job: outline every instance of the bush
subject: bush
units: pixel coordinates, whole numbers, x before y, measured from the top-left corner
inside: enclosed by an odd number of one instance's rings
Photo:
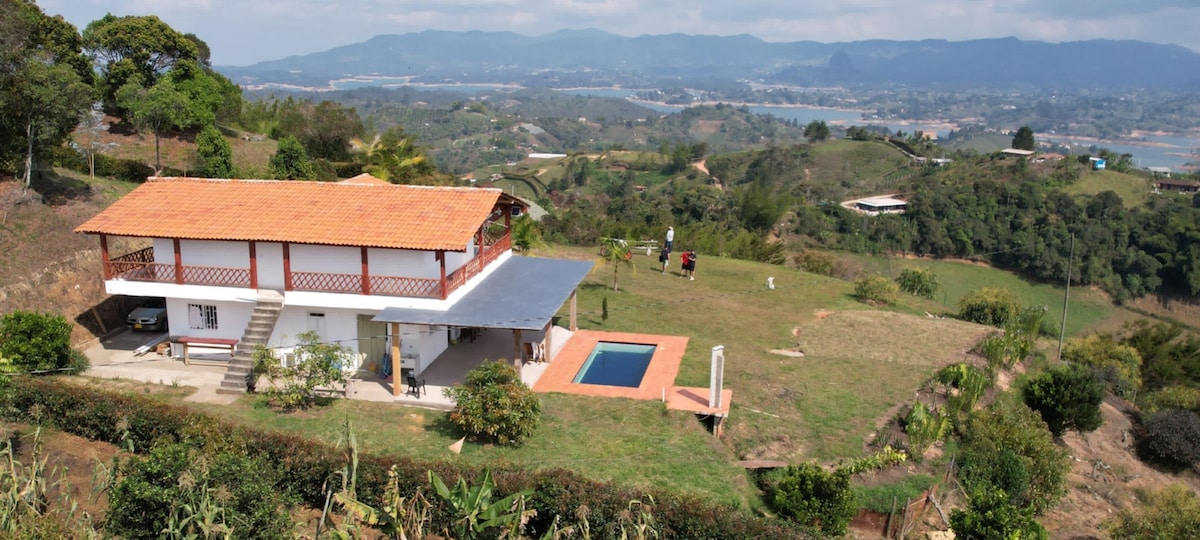
[[[896,280],[901,291],[928,299],[932,299],[940,286],[936,276],[930,269],[910,269],[903,270]]]
[[[1022,306],[1020,299],[1012,292],[1006,289],[992,288],[983,288],[971,292],[964,296],[958,301],[959,317],[964,320],[981,324],[1002,327],[1021,312]]]
[[[895,283],[883,276],[879,275],[872,275],[860,279],[855,282],[854,296],[864,302],[878,304],[893,304],[896,300],[898,287]]]
[[[72,359],[70,341],[71,326],[62,315],[47,313],[22,311],[18,310],[0,317],[0,356],[10,361],[15,369],[20,371],[51,370],[69,368],[80,362],[78,358]],[[86,358],[82,365],[86,368]]]
[[[456,402],[455,410],[450,413],[450,421],[472,436],[496,443],[518,445],[534,432],[540,420],[541,404],[537,396],[520,378],[519,374],[513,366],[504,361],[492,361],[484,363],[468,372],[464,383],[444,390],[444,394]]]
[[[1200,496],[1184,485],[1173,484],[1155,492],[1138,494],[1142,502],[1133,508],[1123,510],[1115,517],[1104,524],[1105,528],[1112,538],[1139,540],[1145,540],[1193,538],[1200,536]]]
[[[950,524],[958,540],[990,540],[999,539],[1044,540],[1049,538],[1047,531],[1035,520],[1032,512],[1028,509],[1018,507],[1011,504],[1003,491],[995,489],[984,489],[973,494],[969,501],[967,510],[954,509],[951,513]]]
[[[1056,446],[1046,425],[1038,414],[1021,403],[996,402],[989,408],[974,414],[969,421],[961,442],[959,478],[970,493],[995,488],[1002,490],[1014,506],[1028,509],[1037,514],[1054,505],[1065,492],[1066,474],[1069,468],[1066,451]]]
[[[793,262],[802,270],[812,273],[832,277],[835,263],[834,258],[830,253],[824,251],[810,250],[805,250],[793,256]]]
[[[353,355],[350,350],[336,343],[322,343],[320,335],[310,330],[297,335],[299,342],[292,354],[296,361],[290,365],[284,365],[272,350],[259,345],[253,353],[254,365],[251,378],[256,379],[259,374],[267,375],[271,386],[263,392],[272,406],[288,411],[310,407],[318,401],[318,389],[331,389],[346,382],[343,367]]]
[[[948,415],[955,424],[972,412],[979,400],[987,390],[991,388],[993,381],[989,373],[975,366],[963,363],[957,363],[945,367],[935,375],[935,380],[946,387],[947,403],[946,407]]]
[[[783,516],[797,523],[816,528],[826,535],[837,536],[845,534],[847,525],[857,511],[847,471],[839,470],[831,473],[812,462],[775,471],[769,478],[768,498],[772,507]]]
[[[1188,467],[1200,462],[1200,415],[1194,412],[1180,409],[1165,409],[1150,416],[1145,422],[1141,430],[1140,445],[1144,457],[1156,462],[1183,467]]]
[[[1103,425],[1103,417],[1099,408],[1105,394],[1104,386],[1090,368],[1077,364],[1070,364],[1052,369],[1030,380],[1024,390],[1023,394],[1025,403],[1032,409],[1038,412],[1046,423],[1052,434],[1060,437],[1065,430],[1074,430],[1081,433],[1093,431]]]
[[[1061,359],[1069,362],[1087,366],[1095,370],[1098,376],[1114,394],[1129,399],[1135,395],[1141,386],[1140,368],[1142,363],[1141,356],[1135,348],[1117,342],[1112,336],[1092,334],[1081,338],[1072,338],[1065,343]]]
[[[924,402],[916,401],[904,419],[904,429],[909,441],[909,449],[915,461],[920,462],[925,450],[934,442],[941,440],[949,434],[951,425],[950,418],[943,414],[940,409],[927,406]]]
[[[189,534],[205,536],[200,528],[204,517],[214,518],[207,525],[214,531],[226,532],[236,537],[251,533],[255,538],[280,539],[290,538],[291,523],[287,508],[291,503],[276,490],[277,472],[262,460],[231,453],[204,455],[180,444],[171,443],[155,446],[147,457],[130,457],[118,465],[109,497],[109,507],[106,518],[106,531],[131,539],[158,539],[173,532],[182,538]]]
[[[1164,409],[1184,409],[1200,413],[1200,388],[1181,386],[1170,386],[1163,389],[1145,394],[1138,401],[1138,405],[1143,413],[1151,414]]]

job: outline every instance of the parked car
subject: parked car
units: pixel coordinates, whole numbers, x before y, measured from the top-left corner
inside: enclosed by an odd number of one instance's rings
[[[147,298],[127,316],[127,323],[133,331],[162,331],[167,330],[167,310],[164,298]]]

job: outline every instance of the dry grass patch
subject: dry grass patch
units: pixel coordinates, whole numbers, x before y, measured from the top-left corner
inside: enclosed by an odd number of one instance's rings
[[[908,314],[882,311],[840,311],[830,313],[807,325],[799,327],[797,339],[799,350],[812,357],[837,357],[852,356],[865,360],[882,361],[921,366],[942,366],[963,360],[972,346],[993,329],[979,325],[951,319],[935,319]]]

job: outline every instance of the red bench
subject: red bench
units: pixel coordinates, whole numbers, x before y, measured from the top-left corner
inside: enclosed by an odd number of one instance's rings
[[[235,351],[239,340],[227,338],[214,338],[192,337],[185,336],[176,338],[174,341],[183,345],[183,356],[185,365],[190,365],[189,352],[189,345],[195,345],[214,348],[229,348],[231,356]]]

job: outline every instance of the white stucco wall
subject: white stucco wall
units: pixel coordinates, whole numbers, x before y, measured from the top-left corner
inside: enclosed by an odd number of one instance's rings
[[[167,297],[166,301],[169,325],[169,333],[172,339],[185,336],[192,337],[230,339],[241,339],[254,308],[254,302],[206,300]],[[188,304],[212,305],[216,307],[217,315],[217,329],[191,329],[188,310]]]
[[[276,243],[258,242],[256,246],[256,254],[259,288],[263,289],[284,290],[284,279],[282,249],[282,244]]]

